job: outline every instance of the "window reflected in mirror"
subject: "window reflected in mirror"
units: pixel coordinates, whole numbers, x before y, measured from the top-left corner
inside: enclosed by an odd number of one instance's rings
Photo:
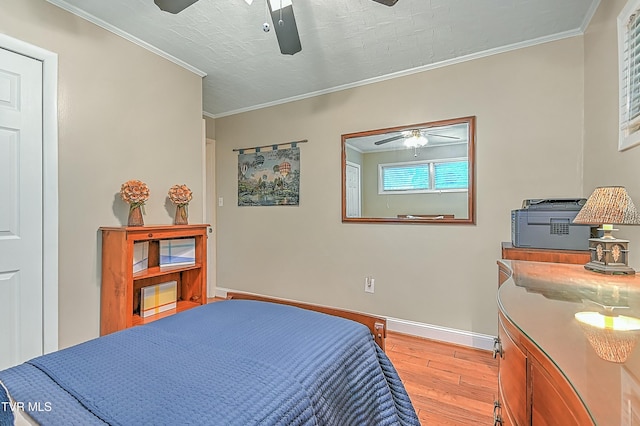
[[[342,135],[342,222],[423,223],[475,223],[474,196],[474,163],[475,117],[462,118],[354,133]]]

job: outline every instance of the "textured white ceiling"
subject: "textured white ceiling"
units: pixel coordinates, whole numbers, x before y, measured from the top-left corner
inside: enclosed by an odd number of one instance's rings
[[[242,0],[200,0],[177,15],[161,12],[152,0],[48,0],[48,1],[139,43],[197,72],[205,74],[203,85],[203,110],[206,115],[217,117],[317,94],[418,71],[455,61],[560,38],[581,34],[601,0],[399,0],[395,6],[388,7],[369,0],[292,0],[303,51],[290,57],[280,54],[274,30],[264,33],[261,26],[267,20],[265,0],[255,0],[250,7]]]

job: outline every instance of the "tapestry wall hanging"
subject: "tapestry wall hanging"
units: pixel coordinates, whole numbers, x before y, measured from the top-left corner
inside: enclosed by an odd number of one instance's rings
[[[271,151],[261,151],[260,148],[255,148],[255,152],[247,154],[242,149],[238,156],[238,206],[266,206],[299,205],[300,159],[300,152],[295,143],[289,148],[279,150],[276,144]]]

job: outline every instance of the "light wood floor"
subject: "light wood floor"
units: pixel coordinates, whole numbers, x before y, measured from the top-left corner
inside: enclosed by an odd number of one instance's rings
[[[399,374],[408,392],[422,424],[427,425],[493,425],[493,403],[497,398],[497,380],[498,364],[490,352],[408,336],[388,331],[386,342],[386,352]]]

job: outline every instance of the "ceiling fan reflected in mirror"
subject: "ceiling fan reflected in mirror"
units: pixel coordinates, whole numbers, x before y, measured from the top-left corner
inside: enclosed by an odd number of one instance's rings
[[[429,142],[427,138],[419,130],[415,129],[410,132],[410,136],[406,137],[404,141],[404,145],[409,148],[416,148],[424,146]]]
[[[267,11],[270,15],[276,33],[276,37],[282,54],[294,55],[302,50],[301,44],[293,10],[292,0],[266,0],[267,6]],[[173,14],[177,14],[199,0],[154,0],[154,3],[162,10]],[[396,4],[398,0],[373,0],[373,1],[390,7]],[[266,20],[262,27],[264,32],[270,32],[271,25]],[[253,0],[244,0],[249,5],[253,4]]]
[[[401,139],[405,139],[404,144],[408,147],[418,147],[425,146],[429,141],[428,136],[438,138],[457,140],[462,140],[459,137],[427,132],[428,131],[417,129],[412,129],[410,130],[400,132],[400,134],[374,142],[374,145],[381,145]]]

